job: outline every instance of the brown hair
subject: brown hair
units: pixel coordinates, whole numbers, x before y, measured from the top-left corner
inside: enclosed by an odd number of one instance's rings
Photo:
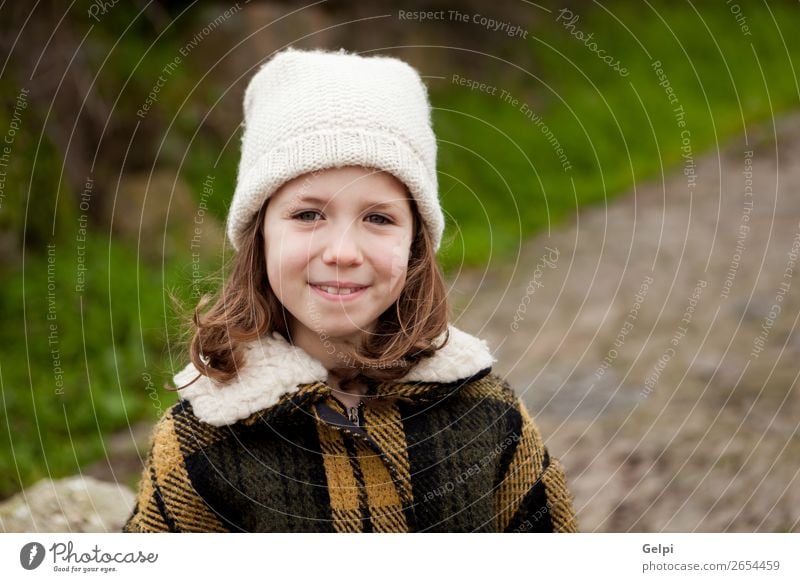
[[[205,375],[223,384],[233,379],[242,364],[242,344],[275,331],[290,339],[285,309],[271,289],[267,275],[263,223],[269,198],[245,229],[239,251],[233,256],[229,274],[216,298],[207,294],[202,296],[191,317],[193,334],[189,347],[189,355],[194,366],[201,372],[189,385]],[[409,197],[414,223],[414,230],[405,285],[397,301],[379,316],[373,333],[367,334],[364,342],[349,352],[340,351],[338,355],[345,365],[334,369],[343,387],[360,377],[380,382],[400,379],[423,358],[433,355],[446,341],[436,346],[433,341],[447,330],[450,309],[443,277],[427,229],[422,227],[415,201]],[[211,308],[203,311],[213,301]]]

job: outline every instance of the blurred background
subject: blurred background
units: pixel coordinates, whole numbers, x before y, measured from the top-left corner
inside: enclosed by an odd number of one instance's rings
[[[417,67],[429,87],[439,148],[439,185],[448,224],[440,257],[448,277],[456,325],[489,341],[501,372],[527,401],[553,454],[565,463],[582,531],[800,531],[800,398],[798,394],[800,205],[800,89],[796,2],[497,2],[420,0],[403,2],[116,2],[43,2],[0,4],[0,388],[4,425],[0,433],[0,525],[4,531],[113,529],[129,510],[152,424],[178,397],[162,388],[186,362],[184,322],[170,295],[191,309],[201,293],[215,289],[231,251],[224,238],[224,220],[236,180],[243,90],[255,70],[278,49],[318,47],[397,56]]]

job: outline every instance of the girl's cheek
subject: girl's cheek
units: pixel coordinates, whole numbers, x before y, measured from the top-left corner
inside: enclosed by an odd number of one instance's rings
[[[275,250],[273,257],[285,263],[295,264],[308,258],[315,250],[316,243],[315,238],[308,233],[302,233],[295,232],[290,228],[286,228],[274,233],[274,238],[273,247]]]
[[[295,274],[303,274],[307,269],[309,261],[309,252],[307,248],[302,247],[290,247],[284,246],[281,252],[273,259],[280,265],[280,269],[288,276]]]
[[[404,281],[408,266],[409,254],[409,248],[405,241],[401,242],[401,243],[394,245],[391,251],[390,275],[392,287]]]
[[[283,240],[278,239],[274,240],[270,240],[266,247],[267,272],[270,279],[276,281],[280,280],[284,286],[290,281],[286,277],[290,278],[296,273],[303,271],[308,263],[308,250],[302,246],[294,244],[290,244],[288,239],[284,238]]]

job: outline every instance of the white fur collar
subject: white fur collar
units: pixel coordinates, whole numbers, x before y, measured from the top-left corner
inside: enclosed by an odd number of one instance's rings
[[[181,396],[192,404],[194,414],[206,423],[216,426],[231,424],[248,417],[256,412],[275,405],[283,394],[296,392],[299,385],[327,380],[328,373],[322,364],[302,349],[289,343],[276,331],[270,336],[265,336],[246,345],[244,352],[244,363],[235,379],[223,386],[204,376],[180,392]],[[492,365],[497,360],[491,355],[487,342],[449,325],[450,338],[447,344],[429,358],[423,360],[397,382],[451,382],[466,378]],[[199,374],[191,363],[173,377],[177,387],[188,384]]]

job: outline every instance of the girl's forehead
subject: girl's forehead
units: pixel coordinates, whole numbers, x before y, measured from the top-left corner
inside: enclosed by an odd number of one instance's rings
[[[409,208],[408,201],[409,194],[404,184],[391,174],[381,171],[364,168],[349,167],[330,169],[302,175],[284,184],[273,196],[275,204],[288,205],[306,203],[328,205],[392,205],[401,208]]]

